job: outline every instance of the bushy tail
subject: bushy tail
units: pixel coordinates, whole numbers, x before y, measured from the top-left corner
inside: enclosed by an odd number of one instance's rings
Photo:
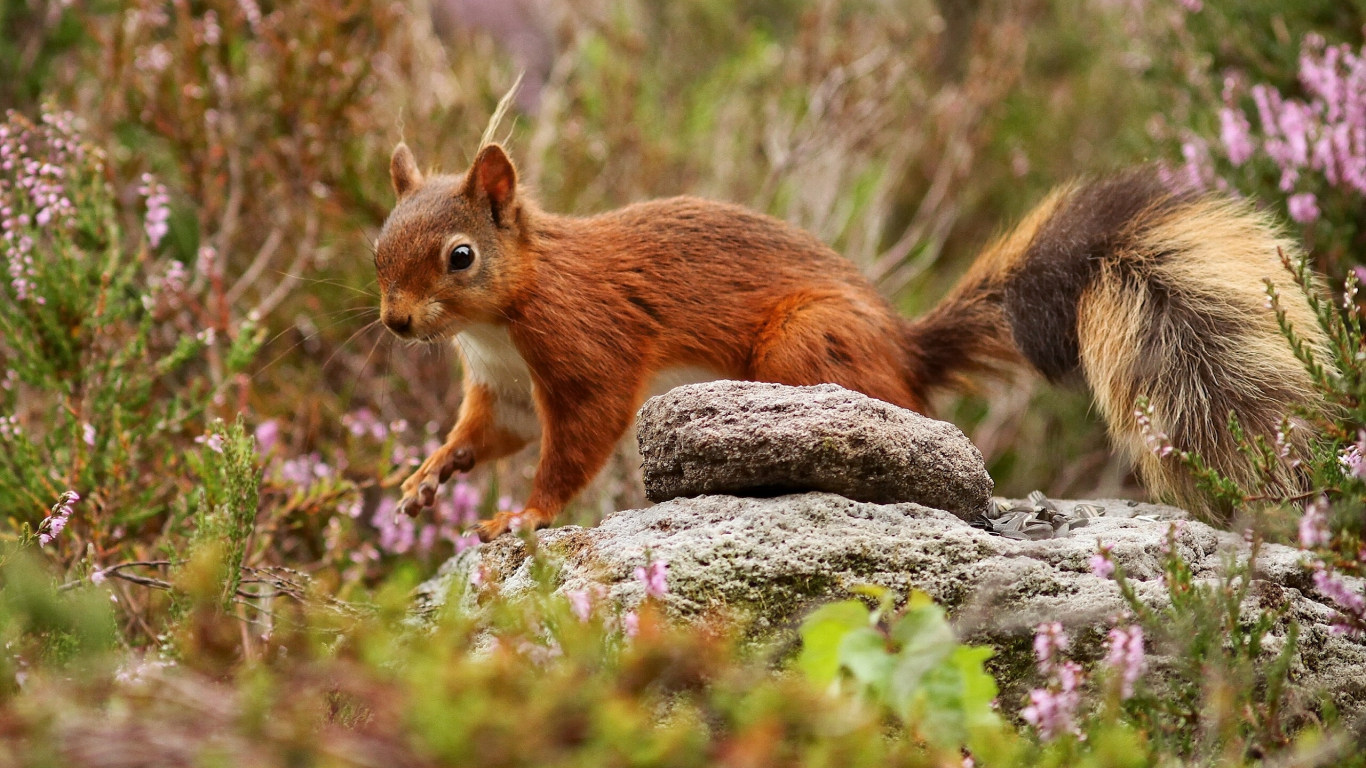
[[[1021,359],[1055,382],[1080,379],[1089,386],[1117,444],[1133,455],[1149,491],[1192,509],[1213,511],[1175,455],[1159,455],[1135,414],[1135,401],[1144,396],[1152,406],[1151,438],[1161,431],[1176,448],[1200,453],[1210,467],[1246,485],[1252,478],[1252,467],[1240,453],[1227,425],[1232,411],[1248,434],[1272,441],[1291,406],[1319,403],[1308,374],[1295,358],[1266,302],[1265,278],[1280,289],[1282,307],[1300,336],[1322,351],[1325,342],[1308,304],[1281,264],[1280,253],[1299,259],[1299,250],[1270,219],[1247,203],[1220,196],[1172,193],[1149,168],[1056,190],[1013,231],[988,248],[950,296],[923,318],[906,325],[905,338],[913,369],[907,374],[918,391],[953,386],[962,372],[996,367]],[[1298,492],[1301,480],[1284,466],[1273,480],[1286,493]]]

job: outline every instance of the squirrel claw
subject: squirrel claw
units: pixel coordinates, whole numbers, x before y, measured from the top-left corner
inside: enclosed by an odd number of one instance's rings
[[[527,509],[519,512],[501,511],[495,514],[493,518],[482,521],[475,526],[477,535],[481,541],[486,543],[510,531],[535,530],[546,526],[549,521],[535,509]]]
[[[470,447],[450,448],[444,446],[423,463],[403,484],[404,494],[398,508],[400,513],[410,516],[415,516],[423,509],[433,506],[439,486],[445,482],[456,472],[466,472],[474,467],[474,452]]]

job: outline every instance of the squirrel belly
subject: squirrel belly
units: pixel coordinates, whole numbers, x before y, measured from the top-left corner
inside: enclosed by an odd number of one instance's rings
[[[454,472],[509,454],[539,437],[542,450],[524,513],[502,514],[480,526],[485,539],[518,524],[545,525],[599,472],[645,397],[670,383],[725,378],[798,385],[833,383],[922,413],[934,391],[961,388],[968,375],[1027,365],[1053,380],[1088,384],[1117,444],[1133,453],[1149,489],[1196,508],[1204,503],[1174,459],[1147,452],[1132,409],[1139,395],[1152,402],[1154,427],[1235,479],[1248,476],[1226,427],[1233,411],[1250,434],[1273,437],[1285,411],[1317,402],[1308,378],[1280,336],[1273,313],[1264,306],[1263,277],[1281,286],[1282,303],[1297,331],[1312,344],[1323,344],[1308,305],[1282,269],[1277,251],[1299,255],[1272,223],[1245,203],[1167,191],[1148,170],[1060,188],[983,253],[949,296],[917,321],[905,321],[851,264],[813,236],[789,224],[735,205],[684,197],[652,201],[581,219],[542,212],[517,184],[515,169],[500,146],[487,145],[464,175],[424,178],[403,144],[390,163],[399,200],[377,240],[376,261],[384,324],[400,336],[431,341],[454,335],[465,364],[465,400],[448,440],[404,485],[405,512],[432,504],[437,487]],[[1288,468],[1277,480],[1292,489],[1298,480]]]

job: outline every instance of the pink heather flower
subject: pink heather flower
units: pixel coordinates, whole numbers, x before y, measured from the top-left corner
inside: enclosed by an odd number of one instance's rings
[[[380,533],[379,548],[391,554],[403,554],[413,548],[415,542],[416,524],[412,518],[397,513],[397,503],[391,498],[386,498],[381,501],[370,522]]]
[[[1069,647],[1070,639],[1059,622],[1039,624],[1036,628],[1036,633],[1034,641],[1034,648],[1040,669],[1049,674],[1053,669],[1053,657],[1056,652],[1064,651]]]
[[[198,444],[206,445],[209,449],[217,453],[223,453],[224,439],[220,434],[214,433],[206,435],[202,435],[195,438],[195,442]]]
[[[478,506],[482,499],[482,495],[476,487],[467,482],[457,481],[452,488],[452,516],[456,524],[463,526],[469,526],[475,524],[478,520]]]
[[[377,440],[384,440],[388,434],[388,427],[381,421],[367,408],[362,408],[354,412],[343,416],[342,424],[348,428],[352,435],[357,437],[370,436]]]
[[[1045,742],[1065,733],[1071,733],[1078,736],[1082,735],[1075,721],[1076,712],[1080,702],[1080,685],[1083,678],[1081,668],[1073,662],[1068,661],[1056,666],[1046,688],[1030,690],[1030,704],[1020,713],[1024,719],[1039,730],[1040,736]]]
[[[263,19],[263,15],[258,4],[253,0],[238,0],[238,4],[244,15],[250,27],[253,32],[258,32]]]
[[[1112,561],[1103,554],[1098,553],[1091,556],[1089,563],[1092,573],[1097,577],[1103,579],[1108,579],[1114,574],[1115,567]]]
[[[639,615],[634,611],[630,611],[623,615],[623,629],[626,636],[630,638],[636,637],[639,631]]]
[[[1121,699],[1127,699],[1133,696],[1135,684],[1146,669],[1146,661],[1144,649],[1144,638],[1142,628],[1138,626],[1132,626],[1128,628],[1112,628],[1108,634],[1106,665],[1121,675]]]
[[[254,436],[258,447],[258,451],[263,454],[268,453],[275,445],[278,441],[280,428],[277,420],[273,419],[269,419],[258,425],[254,431]]]
[[[84,443],[91,447],[95,446],[96,442],[96,431],[92,424],[84,423],[82,430],[82,438]]]
[[[1339,462],[1345,472],[1351,477],[1360,478],[1366,476],[1366,462],[1362,462],[1366,455],[1366,434],[1359,437],[1358,442],[1343,450],[1339,455]]]
[[[49,514],[38,526],[40,544],[45,546],[55,540],[64,528],[72,512],[72,505],[81,499],[75,491],[68,490],[63,494],[52,508]]]
[[[1176,520],[1170,522],[1168,528],[1167,533],[1159,547],[1160,552],[1165,556],[1170,555],[1174,544],[1184,530],[1185,524],[1185,520]]]
[[[434,547],[438,537],[438,528],[436,525],[428,524],[423,526],[418,536],[417,543],[418,552],[429,553]]]
[[[570,604],[572,612],[582,622],[587,622],[591,614],[591,599],[588,590],[572,590],[566,592],[566,596]]]
[[[1359,634],[1362,626],[1366,624],[1366,598],[1359,594],[1352,592],[1342,580],[1335,574],[1322,567],[1321,562],[1317,567],[1313,578],[1317,590],[1335,602],[1341,614],[1334,622],[1330,630],[1336,634]]]
[[[139,193],[145,197],[147,209],[144,223],[144,227],[151,248],[157,248],[162,240],[169,231],[169,196],[164,185],[156,183],[154,177],[146,173],[142,175],[143,186],[139,188]]]
[[[320,454],[315,452],[280,463],[278,473],[281,479],[303,489],[307,489],[319,480],[326,479],[332,476],[333,472],[332,468],[320,460]]]
[[[1150,402],[1145,408],[1135,408],[1134,414],[1145,441],[1152,453],[1160,458],[1165,458],[1176,451],[1165,433],[1156,429],[1152,422],[1156,411]]]
[[[217,258],[217,252],[215,248],[209,245],[204,245],[198,248],[195,267],[196,272],[207,277],[211,277]]]
[[[1320,213],[1315,196],[1311,193],[1300,193],[1292,196],[1287,200],[1287,204],[1291,218],[1300,223],[1309,223],[1319,218]]]
[[[178,261],[172,261],[168,268],[161,284],[164,289],[174,294],[179,294],[184,292],[186,288],[188,276],[188,272],[182,262]]]
[[[1178,2],[1188,13],[1198,13],[1202,10],[1203,6],[1202,0],[1178,0]]]
[[[634,577],[644,585],[646,597],[662,597],[668,593],[667,576],[667,565],[665,561],[655,560],[646,567],[637,567],[634,571]]]
[[[107,579],[105,571],[101,570],[95,570],[90,576],[92,584],[99,585],[104,583]]]
[[[1219,113],[1221,127],[1220,134],[1222,144],[1231,163],[1235,166],[1240,166],[1251,157],[1255,150],[1251,137],[1251,127],[1246,117],[1241,110],[1237,110],[1230,107],[1223,107]]]
[[[1332,538],[1328,529],[1326,515],[1328,503],[1326,497],[1322,497],[1306,505],[1298,526],[1298,531],[1300,546],[1306,549],[1311,549],[1321,546],[1327,546]]]

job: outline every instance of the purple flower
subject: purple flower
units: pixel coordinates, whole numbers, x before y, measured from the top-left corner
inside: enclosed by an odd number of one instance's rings
[[[1132,697],[1135,684],[1146,669],[1146,661],[1144,647],[1144,636],[1141,626],[1132,626],[1128,628],[1113,628],[1108,634],[1106,665],[1120,674],[1121,684],[1121,700]]]
[[[254,431],[254,435],[260,454],[268,453],[275,445],[278,441],[280,428],[278,421],[274,419],[269,419],[258,425]]]
[[[142,175],[143,186],[138,190],[146,199],[146,205],[147,209],[144,221],[144,228],[151,248],[156,249],[169,230],[169,196],[164,185],[158,184],[152,175],[146,173]]]
[[[1366,623],[1366,597],[1352,591],[1340,577],[1323,567],[1321,563],[1317,563],[1314,578],[1315,587],[1323,594],[1331,599],[1338,607],[1340,613],[1330,630],[1338,634],[1360,634]]]
[[[628,637],[633,638],[637,636],[639,631],[639,615],[634,611],[630,611],[623,615],[622,620],[624,633]]]
[[[634,571],[635,578],[643,584],[645,588],[646,597],[662,597],[668,593],[667,576],[667,565],[665,561],[655,560],[646,567],[637,567]]]
[[[81,498],[76,492],[69,490],[62,494],[52,508],[49,514],[38,526],[39,533],[38,538],[41,545],[45,546],[55,540],[65,527],[73,510],[71,506]]]
[[[412,549],[415,542],[416,524],[410,516],[397,514],[397,503],[391,498],[385,498],[380,503],[371,520],[372,525],[380,531],[380,549],[393,554],[402,554]]]
[[[1115,569],[1114,565],[1108,558],[1098,553],[1091,556],[1089,563],[1092,573],[1099,578],[1108,579],[1113,574]]]
[[[1178,2],[1188,13],[1198,13],[1202,10],[1203,6],[1202,0],[1178,0]]]
[[[219,433],[211,433],[206,435],[202,435],[195,438],[195,442],[206,446],[211,450],[219,454],[223,453],[224,439]]]
[[[475,486],[463,481],[457,481],[452,489],[453,515],[456,523],[465,526],[472,525],[478,521],[478,506],[482,499],[482,494]]]
[[[1292,196],[1287,200],[1287,204],[1291,218],[1300,223],[1309,223],[1319,218],[1320,213],[1315,196],[1311,193],[1300,193]]]
[[[342,424],[348,428],[352,435],[357,437],[370,436],[377,440],[384,440],[388,434],[388,427],[381,421],[367,408],[362,408],[352,413],[347,414],[342,417]]]
[[[424,553],[429,553],[435,545],[438,537],[438,527],[432,524],[428,524],[423,526],[418,536],[417,545],[418,551]]]
[[[1348,475],[1355,478],[1361,478],[1366,476],[1366,462],[1362,462],[1366,455],[1366,432],[1359,433],[1357,443],[1343,450],[1339,455],[1339,463]]]
[[[574,614],[581,622],[587,622],[591,614],[591,599],[588,590],[570,590],[565,593]]]
[[[1098,542],[1099,551],[1091,556],[1089,560],[1089,565],[1093,574],[1097,577],[1103,579],[1107,579],[1111,577],[1116,569],[1110,555],[1112,547],[1108,545]]]
[[[90,579],[92,583],[96,585],[102,585],[107,579],[105,571],[101,570],[96,570],[91,573]]]
[[[320,460],[320,454],[315,452],[280,463],[278,471],[279,478],[303,489],[307,489],[319,480],[329,478],[333,473],[331,467]]]
[[[238,0],[238,4],[253,32],[258,32],[263,19],[263,15],[258,4],[253,0]]]
[[[1326,497],[1322,497],[1306,505],[1298,526],[1298,531],[1300,546],[1306,549],[1311,549],[1321,546],[1327,546],[1332,538],[1328,529],[1326,514],[1328,503]]]
[[[1034,649],[1040,669],[1047,673],[1053,670],[1053,658],[1055,653],[1066,650],[1070,644],[1070,639],[1059,622],[1041,624],[1037,626],[1034,642]]]
[[[1221,129],[1220,134],[1221,140],[1230,161],[1234,166],[1239,166],[1250,159],[1255,149],[1251,137],[1251,127],[1245,115],[1239,110],[1224,106],[1219,113]]]
[[[188,276],[188,272],[182,262],[178,261],[172,261],[168,268],[166,273],[161,282],[161,287],[173,294],[179,294],[184,292],[186,288]]]
[[[1022,718],[1039,729],[1041,739],[1048,741],[1067,732],[1080,736],[1081,732],[1075,721],[1076,712],[1080,703],[1080,687],[1083,676],[1080,666],[1067,660],[1061,664],[1051,666],[1047,686],[1030,690],[1030,703],[1021,713]],[[1036,649],[1038,644],[1036,636]]]
[[[91,447],[94,447],[96,443],[96,431],[92,424],[84,423],[82,430],[82,438],[84,443]]]
[[[1165,458],[1176,451],[1165,433],[1156,429],[1153,423],[1155,412],[1153,404],[1149,403],[1144,407],[1135,409],[1134,414],[1146,444],[1151,452],[1159,458]]]

